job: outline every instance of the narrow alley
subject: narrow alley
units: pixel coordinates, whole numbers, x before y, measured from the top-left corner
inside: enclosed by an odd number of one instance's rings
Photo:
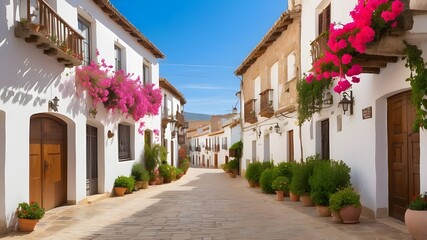
[[[181,180],[168,184],[153,186],[126,196],[108,198],[91,204],[60,207],[47,212],[45,217],[38,224],[35,231],[29,234],[12,232],[4,239],[161,239],[324,239],[411,239],[402,223],[388,218],[378,222],[362,217],[360,224],[333,224],[331,219],[318,217],[314,207],[303,207],[300,202],[290,202],[288,197],[284,202],[277,202],[274,195],[262,194],[259,188],[250,188],[243,177],[231,178],[221,170],[215,169],[191,168]]]

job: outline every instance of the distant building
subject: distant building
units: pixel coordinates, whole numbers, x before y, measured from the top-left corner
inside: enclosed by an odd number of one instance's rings
[[[178,167],[179,165],[179,156],[178,152],[181,147],[185,149],[186,140],[185,138],[184,129],[186,128],[185,123],[183,112],[184,106],[186,102],[184,95],[180,92],[169,82],[164,78],[160,78],[160,86],[163,92],[163,101],[161,114],[162,118],[162,130],[161,134],[162,144],[168,151],[168,163],[173,166]]]
[[[214,168],[219,168],[223,164],[228,162],[229,158],[228,148],[234,143],[240,140],[241,132],[240,134],[239,115],[235,114],[228,114],[226,115],[216,115],[212,116],[210,121],[199,121],[189,122],[189,128],[187,133],[187,137],[190,145],[190,160],[193,165]]]

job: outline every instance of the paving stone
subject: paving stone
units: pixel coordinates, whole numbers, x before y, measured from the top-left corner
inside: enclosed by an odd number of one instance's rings
[[[318,217],[314,207],[305,207],[299,202],[291,202],[286,197],[284,202],[277,202],[274,195],[262,194],[259,188],[249,188],[247,182],[241,177],[231,178],[221,170],[196,168],[191,168],[181,180],[168,184],[150,187],[119,198],[109,198],[86,205],[65,206],[50,210],[38,224],[35,231],[28,234],[14,232],[4,235],[5,239],[122,239],[130,240],[135,239],[158,239],[179,240],[190,239],[211,240],[234,239],[340,239],[404,239],[411,239],[403,223],[398,221],[377,221],[361,217],[361,223],[349,225],[332,223],[331,219]]]

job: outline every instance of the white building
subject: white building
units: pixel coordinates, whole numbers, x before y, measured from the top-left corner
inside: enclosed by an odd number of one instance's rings
[[[299,80],[303,74],[313,71],[312,62],[324,53],[325,39],[322,33],[328,30],[330,22],[345,23],[351,21],[350,13],[358,1],[320,0],[303,0],[299,1],[288,1],[289,10],[283,14],[254,50],[249,55],[235,73],[242,76],[242,120],[244,149],[243,154],[243,170],[250,161],[289,161],[303,159],[310,155],[319,154],[322,158],[342,160],[350,166],[353,186],[360,192],[362,203],[364,207],[363,214],[374,218],[388,216],[402,219],[407,206],[414,195],[427,190],[427,174],[425,170],[427,163],[427,131],[421,128],[419,133],[412,130],[414,118],[414,108],[410,101],[411,87],[409,82],[404,80],[410,76],[410,70],[405,67],[406,60],[402,58],[404,45],[403,40],[416,46],[424,52],[423,56],[426,60],[427,42],[426,7],[424,1],[410,1],[410,9],[406,14],[413,15],[413,27],[408,20],[409,28],[390,36],[368,48],[367,52],[353,58],[365,68],[360,77],[360,83],[354,84],[346,93],[346,99],[353,97],[352,111],[344,112],[342,106],[338,104],[344,97],[333,92],[332,88],[324,94],[323,109],[298,129],[296,114],[292,112],[293,87],[289,87],[293,80],[289,77],[292,72],[292,62],[296,67],[296,78]],[[290,20],[286,28],[282,25],[287,17],[294,19],[294,23],[298,21],[294,14],[301,6],[301,29],[297,23],[294,29]],[[274,134],[275,122],[281,135]],[[295,50],[296,59],[288,57]],[[409,1],[403,1],[406,5]],[[268,97],[262,97],[267,93]]]
[[[420,192],[427,191],[427,131],[421,129],[419,133],[412,131],[413,117],[412,106],[410,102],[411,86],[405,79],[410,76],[410,71],[405,66],[406,61],[401,58],[402,54],[401,49],[384,45],[380,45],[367,50],[365,57],[358,60],[364,68],[364,72],[360,76],[360,83],[354,84],[346,93],[354,97],[353,110],[352,114],[348,110],[345,114],[338,103],[342,98],[331,90],[334,104],[329,108],[325,108],[318,114],[314,114],[313,119],[303,125],[302,129],[304,156],[318,154],[326,158],[344,160],[351,168],[352,184],[360,192],[365,216],[378,217],[390,216],[401,219],[412,196]],[[302,0],[301,35],[301,67],[302,73],[308,73],[312,67],[311,43],[321,41],[317,38],[319,33],[328,29],[328,22],[345,23],[352,21],[348,13],[356,6],[357,0],[346,1],[334,0]],[[412,29],[394,38],[402,44],[404,40],[416,45],[425,53],[427,49],[427,14],[417,14],[413,16],[414,22]],[[411,8],[418,8],[414,5],[423,1],[411,1]],[[425,60],[427,55],[423,54]],[[297,151],[296,156],[301,153]]]
[[[102,56],[116,70],[121,69],[136,76],[142,76],[143,83],[152,83],[158,86],[159,80],[159,68],[158,59],[165,56],[112,6],[109,1],[97,0],[90,1],[84,0],[65,1],[49,0],[10,0],[1,5],[3,20],[0,29],[1,74],[0,83],[0,228],[9,229],[14,228],[15,212],[18,202],[29,201],[36,201],[48,210],[64,204],[77,204],[84,201],[88,195],[111,192],[115,178],[119,175],[129,175],[132,166],[136,161],[140,161],[143,154],[144,138],[138,131],[140,122],[144,122],[147,141],[153,142],[160,141],[151,132],[162,127],[160,116],[150,115],[137,122],[118,111],[107,111],[101,104],[97,104],[97,115],[88,114],[93,102],[86,92],[77,94],[74,68],[64,68],[87,64],[92,60],[100,62]],[[24,24],[32,21],[40,24],[38,29],[29,28]],[[95,55],[98,50],[101,56]]]
[[[185,121],[183,113],[184,109],[184,105],[186,101],[182,93],[176,89],[173,85],[164,78],[160,78],[160,82],[159,83],[163,93],[162,114],[162,144],[168,151],[168,157],[167,162],[171,165],[177,167],[179,166],[179,149],[184,148],[185,141],[185,137],[184,130],[186,128]]]
[[[189,129],[187,133],[187,138],[189,139],[190,149],[190,157],[194,165],[213,168],[219,168],[223,164],[228,162],[229,158],[229,147],[236,142],[241,140],[241,130],[239,122],[239,115],[235,114],[228,114],[226,115],[215,115],[211,117],[211,120],[199,122],[189,122]]]

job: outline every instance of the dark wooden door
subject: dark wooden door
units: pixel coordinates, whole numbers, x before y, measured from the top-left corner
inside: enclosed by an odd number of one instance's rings
[[[289,162],[293,162],[295,160],[294,157],[294,143],[293,130],[289,130],[291,131],[288,131],[288,160]]]
[[[86,124],[86,194],[89,195],[97,194],[98,192],[98,147],[97,128]]]
[[[30,119],[30,150],[29,154],[30,176],[29,188],[30,196],[30,201],[38,202],[41,206],[48,210],[66,203],[67,185],[67,174],[66,147],[66,127],[65,123],[58,119],[47,115],[36,115]]]
[[[214,164],[215,168],[218,168],[218,154],[214,154]]]
[[[330,157],[330,153],[329,134],[329,119],[328,119],[321,122],[321,158],[324,159],[329,159]]]
[[[420,159],[419,133],[414,132],[412,129],[415,117],[415,111],[410,101],[410,92],[405,92],[389,98],[387,115],[388,121],[388,159],[389,181],[389,215],[403,221],[406,208],[413,196],[419,194],[420,186],[420,179],[419,175],[420,169],[419,165]]]

